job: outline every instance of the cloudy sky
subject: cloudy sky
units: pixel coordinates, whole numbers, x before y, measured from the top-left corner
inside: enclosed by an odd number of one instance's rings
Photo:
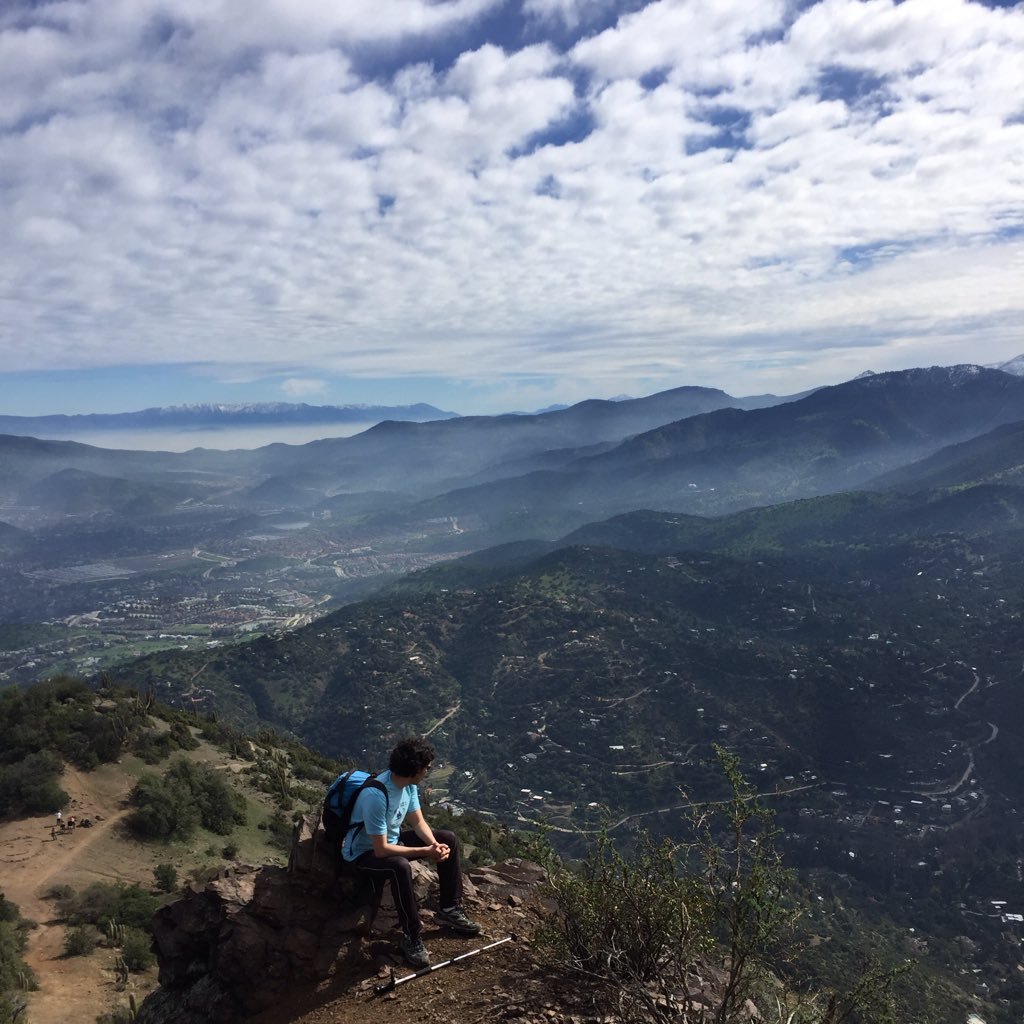
[[[192,401],[429,402],[461,412],[494,412],[696,383],[736,393],[788,393],[872,370],[1009,359],[1024,350],[1024,5],[980,0],[17,0],[5,0],[0,18],[0,413],[118,411]]]

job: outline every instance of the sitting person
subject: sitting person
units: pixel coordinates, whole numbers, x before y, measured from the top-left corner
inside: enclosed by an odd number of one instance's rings
[[[445,830],[433,831],[423,816],[417,786],[427,776],[435,755],[434,747],[424,739],[409,737],[400,741],[391,753],[388,769],[376,777],[387,789],[387,796],[377,787],[366,787],[360,792],[353,809],[349,828],[342,842],[342,855],[354,870],[375,882],[390,880],[393,897],[403,931],[400,949],[407,963],[416,968],[429,966],[429,957],[422,943],[420,917],[412,883],[410,860],[416,858],[428,859],[437,865],[440,888],[440,908],[435,921],[463,935],[477,935],[481,926],[469,919],[462,908],[462,880],[458,841],[455,833]],[[401,831],[404,820],[412,829]]]

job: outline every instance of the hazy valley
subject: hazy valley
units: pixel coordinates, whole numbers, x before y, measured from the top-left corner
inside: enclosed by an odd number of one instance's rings
[[[506,825],[547,823],[567,851],[604,825],[625,839],[639,828],[678,835],[684,806],[722,795],[711,747],[726,746],[777,811],[785,856],[818,908],[806,918],[825,975],[850,967],[843,939],[870,934],[881,950],[922,960],[922,997],[960,1023],[975,999],[989,1021],[1008,1022],[1024,994],[1021,981],[1022,807],[1024,540],[1024,379],[1000,371],[958,366],[876,375],[795,398],[735,406],[724,393],[689,388],[620,403],[594,402],[536,415],[383,424],[354,437],[244,452],[134,453],[13,437],[2,438],[3,674],[19,684],[61,670],[98,677],[101,672],[177,707],[253,729],[271,726],[333,756],[377,765],[399,731],[429,732],[450,766],[435,798]]]

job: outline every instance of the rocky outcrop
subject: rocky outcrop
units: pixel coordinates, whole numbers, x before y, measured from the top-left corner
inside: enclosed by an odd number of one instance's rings
[[[297,825],[288,868],[239,866],[226,869],[201,890],[187,890],[183,898],[160,909],[153,922],[154,944],[158,959],[160,988],[145,1000],[136,1019],[141,1024],[224,1024],[245,1019],[269,1006],[298,985],[310,984],[329,976],[337,960],[368,929],[375,912],[371,892],[359,891],[349,876],[336,877],[331,849],[314,818]]]
[[[145,999],[139,1010],[136,1024],[231,1024],[248,1019],[304,987],[311,989],[340,970],[376,920],[378,931],[395,922],[388,892],[376,907],[372,890],[359,890],[349,875],[336,876],[332,855],[323,832],[311,818],[297,827],[288,868],[241,866],[226,869],[200,890],[189,889],[181,899],[160,909],[153,922],[154,944],[158,958],[160,988]],[[467,897],[478,904],[500,899],[508,907],[541,878],[540,868],[519,860],[490,868],[473,870],[466,881]],[[436,880],[436,873],[423,861],[413,861],[414,880],[422,906]]]

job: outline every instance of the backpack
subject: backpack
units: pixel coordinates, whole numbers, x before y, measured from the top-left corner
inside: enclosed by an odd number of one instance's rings
[[[327,791],[323,806],[322,817],[325,832],[330,841],[339,843],[339,859],[341,845],[351,828],[351,817],[357,798],[364,789],[371,788],[381,791],[385,798],[385,816],[389,810],[389,799],[387,789],[374,773],[353,769],[338,776],[331,784]],[[356,831],[363,828],[363,822],[359,822],[354,826]]]

